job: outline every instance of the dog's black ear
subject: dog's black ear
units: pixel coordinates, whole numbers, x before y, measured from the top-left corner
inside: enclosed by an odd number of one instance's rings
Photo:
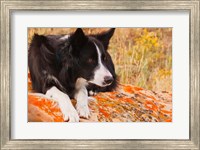
[[[79,28],[71,35],[70,39],[70,42],[73,48],[73,49],[72,53],[77,54],[78,54],[82,47],[84,46],[88,39],[85,35],[82,29],[80,28]]]
[[[96,38],[102,42],[104,46],[105,50],[107,50],[109,43],[110,40],[114,33],[115,29],[116,28],[112,28],[108,30],[108,31],[101,33],[97,35],[96,34]]]
[[[36,33],[35,33],[31,42],[31,44],[35,43],[33,44],[40,46],[42,44],[46,44],[48,42],[47,38],[43,35],[39,35]]]

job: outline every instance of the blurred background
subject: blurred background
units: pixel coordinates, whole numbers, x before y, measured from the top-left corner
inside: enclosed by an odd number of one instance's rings
[[[108,50],[112,57],[113,61],[115,65],[116,72],[119,78],[119,82],[122,84],[129,84],[151,90],[156,91],[163,91],[172,92],[172,28],[116,28],[114,35],[111,40]],[[68,34],[74,32],[77,28],[28,28],[28,44],[30,44],[32,38],[35,33],[45,35],[64,34]],[[82,28],[86,34],[94,34],[102,32],[107,30],[110,28]]]

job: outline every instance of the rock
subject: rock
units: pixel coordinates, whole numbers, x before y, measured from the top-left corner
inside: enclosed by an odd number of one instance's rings
[[[172,122],[172,94],[167,92],[155,92],[131,85],[121,85],[115,90],[117,91],[98,93],[96,96],[89,98],[89,107],[91,111],[91,116],[89,119],[85,119],[81,118],[79,122]],[[54,100],[46,98],[40,94],[36,94],[32,91],[31,86],[31,82],[29,78],[28,85],[28,91],[29,89],[28,98],[28,118],[29,122],[37,121],[50,122],[63,122],[63,116],[58,105]],[[72,100],[73,105],[75,106],[76,102],[75,100]]]

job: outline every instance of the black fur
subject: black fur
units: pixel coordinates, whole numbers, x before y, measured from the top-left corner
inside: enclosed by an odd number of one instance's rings
[[[103,63],[108,69],[113,76],[114,80],[110,86],[104,87],[100,87],[90,83],[86,89],[91,90],[98,92],[103,91],[112,91],[117,85],[117,79],[114,66],[111,57],[107,51],[109,43],[109,41],[113,34],[115,29],[111,29],[106,32],[100,34],[87,36],[83,33],[82,29],[78,28],[68,39],[60,40],[63,35],[47,35],[47,36],[35,34],[33,38],[29,48],[28,59],[28,64],[32,82],[33,90],[37,92],[44,93],[53,86],[55,86],[60,90],[68,95],[72,98],[74,97],[75,87],[75,83],[78,77],[82,77],[89,81],[94,75],[94,69],[97,64],[97,52],[94,50],[95,48],[93,41],[98,44],[98,47],[101,47],[103,57],[107,57]],[[93,59],[93,63],[88,63],[89,58]]]

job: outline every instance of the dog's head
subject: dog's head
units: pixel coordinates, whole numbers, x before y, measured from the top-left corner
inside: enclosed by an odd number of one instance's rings
[[[116,77],[115,70],[112,59],[107,50],[108,48],[109,42],[111,38],[113,35],[115,29],[113,28],[107,31],[100,34],[92,35],[85,35],[82,29],[78,28],[70,37],[69,40],[71,47],[71,54],[76,58],[77,68],[77,74],[81,77],[85,79],[90,83],[103,87],[109,86],[113,82]]]

